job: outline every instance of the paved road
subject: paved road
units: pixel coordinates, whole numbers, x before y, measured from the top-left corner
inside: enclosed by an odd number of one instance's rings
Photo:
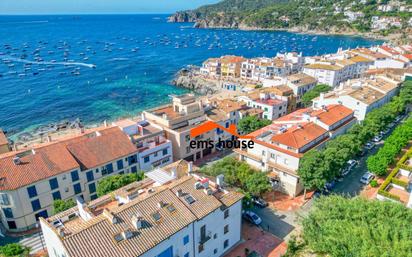
[[[33,254],[45,248],[43,235],[41,234],[43,233],[39,232],[23,238],[18,242],[22,245],[30,248],[31,249],[30,254]]]

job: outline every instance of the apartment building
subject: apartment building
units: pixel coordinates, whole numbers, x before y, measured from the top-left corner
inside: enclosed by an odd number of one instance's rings
[[[248,107],[257,108],[263,110],[263,115],[261,116],[265,119],[273,120],[287,114],[288,108],[288,97],[284,96],[276,95],[277,89],[273,88],[262,88],[264,89],[259,89],[251,92],[245,95],[238,97],[238,101],[245,102]]]
[[[377,51],[381,48],[377,47],[379,48],[359,48],[351,50],[348,52],[370,59],[374,61],[373,65],[369,68],[377,69],[386,68],[395,68],[400,69],[407,68],[407,62],[403,61],[398,58],[393,58],[389,55],[382,53],[382,51]]]
[[[220,58],[221,66],[221,75],[222,77],[226,77],[235,78],[240,77],[241,69],[241,65],[245,58],[237,56],[224,56]]]
[[[276,120],[270,125],[249,134],[254,142],[254,148],[234,150],[239,154],[239,159],[246,162],[253,167],[267,173],[273,185],[274,189],[288,194],[294,197],[301,193],[303,188],[297,173],[300,160],[306,152],[314,148],[319,148],[330,139],[342,134],[346,132],[356,121],[352,110],[342,105],[330,105],[317,110],[311,108],[301,109]]]
[[[219,77],[221,74],[221,63],[219,58],[210,58],[203,62],[201,69],[200,67],[200,73],[205,76],[215,77]]]
[[[298,73],[286,77],[285,81],[287,86],[291,88],[296,98],[297,105],[300,105],[302,96],[307,92],[312,89],[316,86],[317,82],[316,78],[315,78],[304,73]]]
[[[179,161],[173,164],[173,168],[166,167],[147,173],[148,178],[142,181],[133,183],[114,192],[110,195],[104,196],[88,204],[84,204],[79,201],[78,206],[47,219],[41,219],[41,225],[49,256],[54,257],[85,257],[100,256],[123,257],[133,256],[150,257],[156,256],[167,257],[215,257],[222,256],[241,240],[241,229],[242,195],[236,192],[225,190],[221,177],[216,183],[208,179],[189,173],[189,168],[182,168],[188,163]]]
[[[138,170],[147,171],[159,166],[164,166],[173,162],[173,152],[171,140],[166,139],[165,132],[161,127],[144,120],[140,120],[134,121],[130,119],[126,119],[124,120],[117,121],[112,124],[117,126],[125,133],[129,136],[136,147],[138,151]]]
[[[279,57],[271,58],[261,57],[259,58],[248,59],[241,63],[241,70],[240,77],[244,79],[249,79],[257,81],[261,81],[267,79],[271,79],[275,77],[283,77],[291,73],[291,66],[283,59]]]
[[[377,77],[357,79],[348,81],[343,83],[332,91],[327,93],[323,93],[317,98],[313,100],[313,108],[320,108],[323,106],[333,104],[341,104],[353,110],[356,118],[360,121],[364,120],[367,113],[374,109],[382,106],[390,101],[399,91],[400,82],[396,81],[384,76],[377,76]]]
[[[87,201],[97,198],[96,193],[97,182],[102,178],[110,175],[134,172],[138,171],[137,149],[126,135],[117,126],[108,128],[101,128],[64,140],[52,142],[29,149],[11,152],[0,155],[0,194],[1,222],[4,227],[10,231],[22,231],[34,228],[40,217],[47,217],[53,213],[53,201],[59,199],[71,199],[79,197]]]
[[[207,103],[206,112],[207,120],[213,121],[226,128],[233,124],[237,126],[238,122],[242,117],[242,110],[252,109],[248,107],[243,103],[239,102],[229,99],[210,99]],[[215,135],[215,141],[224,140],[231,140],[233,137],[233,135],[218,128],[217,127]]]
[[[201,101],[197,100],[195,96],[191,94],[184,94],[186,95],[172,96],[172,104],[147,110],[142,113],[142,119],[150,122],[150,123],[163,128],[166,134],[166,138],[172,142],[173,154],[174,160],[184,159],[188,161],[195,161],[204,157],[213,151],[210,149],[192,149],[190,146],[190,130],[198,126],[207,120],[204,107]],[[200,136],[204,140],[213,140],[215,136],[214,131],[210,131]]]
[[[287,52],[285,53],[277,53],[276,57],[282,59],[289,65],[291,74],[292,73],[296,73],[300,72],[303,68],[304,64],[304,58],[302,53],[292,52]]]
[[[0,128],[0,154],[6,153],[10,151],[10,148],[8,140],[3,131]]]

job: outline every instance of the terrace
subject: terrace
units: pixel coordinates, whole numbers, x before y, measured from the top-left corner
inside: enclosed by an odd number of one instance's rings
[[[400,202],[410,208],[412,208],[412,157],[412,147],[399,161],[396,168],[392,171],[381,186],[378,192],[377,199],[382,200],[387,200]]]

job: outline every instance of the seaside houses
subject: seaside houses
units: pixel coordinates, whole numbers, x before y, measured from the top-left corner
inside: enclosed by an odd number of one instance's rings
[[[228,78],[236,78],[240,76],[241,67],[241,63],[246,59],[238,56],[223,56],[219,58],[210,58],[203,63],[200,69],[200,74],[210,77],[219,78],[217,77]]]
[[[316,108],[332,104],[341,104],[353,110],[356,118],[360,121],[364,120],[367,113],[374,109],[379,107],[390,101],[398,92],[400,83],[385,76],[378,76],[370,78],[363,78],[354,80],[350,80],[344,83],[343,83],[332,91],[327,93],[323,93],[317,98],[313,100],[313,107]]]
[[[317,82],[316,78],[315,78],[304,73],[298,73],[286,77],[285,82],[286,80],[286,85],[293,90],[293,92],[296,97],[296,102],[299,107],[300,105],[302,96],[307,92],[312,89],[316,86]]]
[[[134,120],[129,119],[113,122],[113,125],[117,126],[125,133],[129,136],[136,147],[138,152],[138,170],[147,171],[153,168],[170,164],[173,160],[173,152],[171,140],[166,139],[165,132],[161,127],[144,120],[132,121]]]
[[[283,77],[291,73],[291,66],[283,59],[278,57],[276,58],[272,58],[260,57],[258,58],[248,59],[243,62],[242,61],[240,77],[244,79],[248,79],[257,81],[261,81],[265,79],[271,79],[275,77]]]
[[[157,126],[164,128],[166,138],[172,142],[174,160],[184,159],[188,161],[195,161],[204,157],[212,152],[212,149],[192,149],[190,146],[190,130],[205,122],[207,118],[204,107],[201,101],[191,94],[183,94],[185,95],[172,96],[172,104],[167,105],[147,110],[142,113],[142,118]],[[214,131],[209,131],[201,136],[203,140],[213,140],[215,136]]]
[[[201,257],[222,256],[241,240],[241,231],[242,195],[236,192],[225,190],[221,176],[215,182],[191,173],[190,165],[183,161],[179,161],[163,168],[147,173],[147,178],[142,181],[133,183],[115,191],[109,195],[103,196],[88,204],[79,201],[77,206],[49,218],[41,219],[41,225],[49,256],[54,257],[96,257],[100,256],[127,257],[139,256],[143,257],[164,256]]]
[[[264,88],[255,90],[245,95],[238,97],[238,101],[245,102],[248,107],[257,108],[263,110],[263,115],[261,116],[265,119],[273,120],[287,114],[288,108],[288,97],[286,96],[277,95],[278,89],[274,87],[275,88]]]
[[[342,105],[329,105],[319,109],[308,108],[299,110],[285,116],[276,120],[270,125],[249,134],[253,139],[242,139],[255,141],[254,148],[240,149],[235,150],[239,155],[239,159],[246,162],[255,168],[263,171],[267,173],[275,190],[281,191],[292,196],[297,196],[303,189],[297,171],[299,167],[299,162],[305,153],[311,149],[320,147],[328,140],[346,132],[356,121],[352,110]]]
[[[10,152],[0,155],[0,196],[1,222],[4,227],[10,231],[22,231],[34,228],[40,217],[47,217],[51,215],[53,210],[53,201],[59,199],[71,199],[78,197],[86,201],[97,199],[96,190],[97,182],[102,178],[115,174],[132,173],[138,171],[138,151],[127,135],[117,127],[105,127],[96,129],[90,132],[86,132],[64,140],[54,141],[28,149]]]
[[[370,68],[374,69],[387,68],[396,68],[400,69],[407,68],[409,63],[402,60],[397,57],[393,58],[389,55],[385,54],[381,47],[377,47],[379,48],[359,48],[351,50],[349,50],[349,52],[359,56],[361,56],[374,61]],[[386,48],[385,46],[384,49]]]

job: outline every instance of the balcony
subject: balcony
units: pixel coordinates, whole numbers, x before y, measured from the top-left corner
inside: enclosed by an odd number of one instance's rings
[[[211,239],[212,235],[211,231],[210,233],[209,231],[206,235],[202,236],[201,237],[199,241],[199,244],[202,245],[204,244]]]
[[[168,142],[170,141],[163,137],[159,137],[157,138],[153,138],[148,141],[142,142],[144,143],[137,144],[137,148],[139,153],[146,151],[146,150],[155,148],[159,146]]]

